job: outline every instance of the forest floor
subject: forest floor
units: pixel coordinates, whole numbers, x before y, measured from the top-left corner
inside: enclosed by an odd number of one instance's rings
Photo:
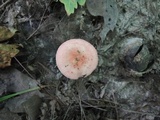
[[[160,0],[152,0],[152,2],[145,0],[87,0],[85,6],[78,6],[74,13],[69,16],[67,15],[63,4],[55,0],[2,0],[0,3],[0,26],[16,29],[16,33],[9,39],[1,42],[1,44],[17,44],[19,50],[18,54],[12,58],[11,65],[0,69],[0,97],[32,88],[40,87],[40,89],[13,97],[0,103],[0,120],[160,120],[160,33]],[[99,63],[96,69],[92,74],[87,77],[76,80],[71,80],[62,75],[56,65],[55,56],[58,48],[63,42],[74,38],[80,38],[89,42],[95,47],[98,52]],[[2,54],[0,56],[0,62],[3,57]],[[2,52],[0,47],[0,53]]]

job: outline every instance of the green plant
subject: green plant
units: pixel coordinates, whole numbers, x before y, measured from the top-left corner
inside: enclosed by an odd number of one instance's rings
[[[1,97],[0,98],[0,102],[2,102],[6,100],[14,97],[22,94],[30,92],[41,89],[42,88],[44,88],[44,86],[40,87],[36,87],[25,90],[15,93],[11,94]]]
[[[66,11],[68,16],[73,13],[74,13],[74,10],[77,9],[78,5],[78,4],[82,6],[85,4],[86,0],[60,0],[60,2],[64,4],[65,8]]]

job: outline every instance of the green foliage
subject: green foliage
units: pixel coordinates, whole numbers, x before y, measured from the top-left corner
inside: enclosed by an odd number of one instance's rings
[[[65,8],[66,11],[69,16],[70,14],[74,13],[74,9],[77,9],[78,5],[78,4],[82,6],[85,4],[86,0],[60,0],[60,2],[64,4]]]
[[[82,6],[85,4],[86,0],[77,0],[78,4]]]

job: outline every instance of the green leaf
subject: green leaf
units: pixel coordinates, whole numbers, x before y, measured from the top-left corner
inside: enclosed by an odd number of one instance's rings
[[[77,9],[78,4],[77,6],[77,0],[60,0],[60,2],[64,4],[65,8],[66,11],[69,16],[71,14],[74,13],[74,9]]]
[[[19,95],[30,92],[41,89],[40,87],[35,87],[33,88],[32,88],[25,90],[15,93],[1,97],[0,98],[0,102],[4,102],[3,101],[14,97],[18,95]]]
[[[82,6],[85,4],[86,0],[77,0],[78,4]]]

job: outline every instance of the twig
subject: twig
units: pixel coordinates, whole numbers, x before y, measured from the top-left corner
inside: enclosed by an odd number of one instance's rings
[[[160,115],[156,115],[153,113],[142,112],[130,110],[125,110],[127,109],[118,108],[121,110],[125,111],[126,112],[138,114],[145,115],[150,115],[160,118]]]
[[[44,18],[46,17],[44,16],[46,11],[48,7],[47,7],[44,12],[41,18],[41,20],[36,30],[32,33],[31,32],[31,36],[30,34],[29,37],[25,40],[29,40],[33,35],[35,35],[40,28]],[[62,18],[55,27],[55,28],[58,27],[58,26],[63,20],[66,16],[62,17]],[[54,28],[54,30],[55,30],[55,29]]]
[[[117,104],[114,104],[116,112],[117,117],[116,115],[117,120],[119,120],[118,109],[116,108],[118,108]],[[115,96],[113,92],[112,94],[114,103],[118,102],[117,101],[115,98]]]
[[[12,1],[14,0],[8,0],[1,5],[0,6],[0,10],[5,7]]]
[[[85,104],[87,105],[81,105],[84,107],[88,107],[92,108],[103,111],[108,111],[105,109],[101,108],[97,106],[92,105],[89,103],[85,101],[81,101]]]
[[[63,120],[65,120],[68,113],[72,105],[72,103],[71,103],[68,108],[66,112],[65,113]]]
[[[29,72],[19,61],[15,56],[14,58],[17,62],[24,70],[33,80],[34,78]]]
[[[31,36],[30,34],[29,37],[25,40],[29,40],[40,28],[43,21],[44,17],[49,5],[50,5],[49,3],[48,7],[47,5],[44,11],[39,24],[36,30],[32,33],[31,32]],[[51,2],[53,0],[50,0],[50,4]]]
[[[147,112],[139,112],[139,111],[134,111],[134,110],[127,110],[127,109],[123,109],[123,108],[121,108],[120,106],[123,106],[123,104],[117,104],[115,101],[116,104],[115,104],[116,106],[109,106],[113,108],[116,108],[117,110],[121,110],[129,113],[134,113],[134,114],[141,114],[141,115],[151,115],[160,118],[160,115],[157,115],[153,113],[147,113]],[[83,101],[84,104],[86,104],[86,105],[82,105],[83,107],[91,107],[102,111],[108,111],[106,109],[101,108],[91,104],[87,103],[87,102]],[[111,103],[114,103],[114,102],[111,102]],[[120,105],[117,107],[117,105]],[[105,108],[106,106],[104,106]],[[85,106],[88,105],[88,106]]]
[[[0,4],[0,9],[1,9],[7,5],[8,3],[12,1],[13,0],[8,0],[5,2],[1,5]]]
[[[86,117],[85,113],[82,106],[82,103],[80,95],[78,95],[79,97],[79,104],[81,112],[81,118],[82,120],[82,115],[83,115],[85,120],[87,120]]]

